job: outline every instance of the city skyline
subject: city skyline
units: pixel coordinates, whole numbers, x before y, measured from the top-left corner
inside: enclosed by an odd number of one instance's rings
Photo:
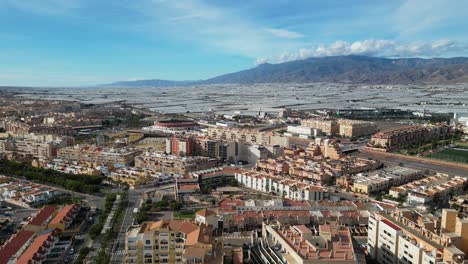
[[[273,4],[267,1],[250,1],[246,3],[237,3],[222,1],[122,1],[118,2],[77,0],[71,1],[50,0],[44,1],[7,1],[0,1],[0,21],[4,27],[0,36],[0,57],[4,63],[0,68],[0,85],[53,86],[76,86],[139,79],[198,80],[250,68],[263,62],[276,63],[311,57],[353,54],[388,57],[441,57],[464,56],[468,47],[463,25],[468,22],[463,12],[468,7],[467,3],[452,1],[397,1],[376,3],[372,1],[334,1],[330,2],[308,1],[277,1]]]

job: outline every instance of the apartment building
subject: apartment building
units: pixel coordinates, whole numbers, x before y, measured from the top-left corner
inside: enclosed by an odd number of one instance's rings
[[[406,126],[398,128],[382,131],[377,133],[373,135],[368,144],[370,148],[381,151],[391,151],[396,150],[412,145],[417,144],[428,141],[434,138],[444,137],[448,134],[452,132],[450,128],[446,125],[439,124],[441,125],[434,125],[422,126],[418,125],[414,126]]]
[[[327,135],[331,135],[334,136],[339,134],[340,129],[339,124],[336,119],[328,118],[315,118],[313,119],[306,119],[301,121],[301,126],[316,129]]]
[[[57,141],[44,141],[37,139],[27,139],[11,138],[13,139],[0,140],[0,152],[13,152],[25,155],[30,155],[35,158],[40,158],[51,159],[57,156],[57,149],[63,147],[70,146],[69,140]]]
[[[385,264],[396,263],[426,264],[435,263],[463,263],[464,261],[468,239],[465,239],[468,229],[468,220],[455,217],[448,217],[442,218],[442,226],[452,226],[456,225],[460,228],[452,230],[440,230],[440,220],[431,215],[424,215],[408,209],[398,209],[390,214],[381,212],[372,214],[369,219],[368,236],[368,251],[371,257],[381,263]],[[449,209],[443,209],[443,214],[446,214]],[[451,220],[455,223],[446,223]]]
[[[231,141],[238,141],[246,143],[268,146],[278,145],[284,147],[288,147],[288,138],[282,135],[272,131],[262,131],[258,129],[248,128],[231,128],[209,127],[206,132],[206,136],[212,139],[224,140]]]
[[[141,153],[139,150],[124,148],[117,149],[115,148],[107,148],[99,147],[91,145],[75,145],[75,146],[64,148],[57,150],[57,158],[64,160],[82,162],[88,162],[98,164],[104,164],[113,166],[117,167],[121,167],[133,164],[135,157]]]
[[[414,180],[419,179],[423,177],[423,173],[421,171],[409,168],[398,166],[393,166],[389,167],[386,167],[382,169],[368,173],[367,175],[362,174],[358,175],[352,177],[353,185],[351,189],[354,192],[367,194],[372,193],[376,193],[387,190],[394,186],[399,186]]]
[[[338,120],[339,128],[339,135],[343,137],[353,138],[357,138],[359,137],[372,135],[378,131],[377,125],[375,123],[366,121],[358,120],[340,119]]]
[[[173,136],[171,137],[166,139],[166,153],[171,154],[177,156],[190,156],[194,155],[195,151],[195,141],[193,138],[189,137],[181,137]]]
[[[166,221],[162,220],[157,222],[146,222],[139,226],[130,226],[126,235],[126,263],[178,263],[191,264],[216,263],[213,252],[214,240],[212,236],[212,230],[210,226],[179,220],[174,220]]]
[[[151,184],[149,183],[158,184],[163,184],[174,183],[175,179],[174,175],[163,173],[148,169],[137,168],[133,167],[125,167],[123,168],[119,168],[111,172],[110,176],[114,181],[127,183],[131,187],[135,187],[139,186],[143,184]]]
[[[213,159],[206,157],[195,156],[191,157],[179,157],[171,155],[167,155],[163,153],[153,153],[147,152],[135,158],[135,167],[139,169],[147,169],[164,173],[186,174],[190,172],[208,169],[213,168],[217,166],[217,161]]]
[[[63,125],[46,125],[36,122],[26,122],[14,120],[8,120],[5,124],[5,128],[7,132],[15,134],[27,133],[42,134],[49,134],[63,136],[75,136],[75,131],[71,126]]]
[[[349,264],[358,262],[354,253],[351,234],[349,228],[344,226],[340,226],[335,223],[322,225],[319,226],[318,231],[310,229],[304,225],[287,225],[263,223],[262,230],[262,237],[259,241],[258,246],[258,250],[254,250],[253,255],[265,259],[269,259],[271,263],[279,264],[288,263],[308,264],[315,263],[344,263]]]
[[[235,173],[235,178],[239,183],[248,188],[267,193],[274,193],[293,200],[322,200],[329,196],[326,189],[319,185],[315,185],[310,183],[306,183],[293,179],[276,176],[264,172],[248,171],[241,172]]]

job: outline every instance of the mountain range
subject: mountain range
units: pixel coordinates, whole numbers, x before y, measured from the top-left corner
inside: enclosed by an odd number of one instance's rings
[[[304,59],[275,64],[265,63],[250,69],[227,74],[204,80],[192,81],[146,80],[124,81],[101,85],[107,87],[161,87],[214,84],[245,84],[268,83],[297,83],[322,82],[365,84],[443,84],[468,83],[468,57],[422,59],[418,58],[400,58],[396,59],[351,55],[348,56],[335,56]]]

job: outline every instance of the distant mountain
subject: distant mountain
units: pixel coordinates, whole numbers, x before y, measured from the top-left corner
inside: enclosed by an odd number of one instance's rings
[[[379,84],[417,84],[428,83],[432,84],[447,83],[459,83],[468,82],[468,57],[422,59],[418,58],[411,58],[393,59],[351,55],[349,56],[339,56],[312,58],[276,64],[262,64],[251,69],[231,73],[200,81],[187,81],[181,82],[157,80],[145,80],[114,83],[110,86],[124,86],[128,87],[145,86],[159,87],[193,85],[198,84],[226,84],[285,83],[329,82],[344,83]]]

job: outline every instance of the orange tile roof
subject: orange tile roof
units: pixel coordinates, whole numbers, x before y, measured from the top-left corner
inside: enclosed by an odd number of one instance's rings
[[[37,226],[42,225],[54,214],[56,207],[51,205],[48,205],[44,207],[29,221],[29,223],[28,224]]]
[[[77,204],[70,204],[65,206],[64,206],[51,221],[49,224],[51,225],[55,224],[59,224],[64,221],[66,217],[70,217],[70,213],[75,209],[77,209],[79,205]]]
[[[47,241],[56,236],[60,231],[57,229],[49,233],[42,235],[38,236],[28,248],[18,259],[16,263],[17,264],[29,264],[30,261],[34,259],[41,260],[35,256],[35,254],[41,252],[43,247]]]
[[[20,232],[15,235],[8,241],[6,243],[0,250],[0,264],[7,264],[10,258],[16,254],[34,235],[34,232],[25,230],[21,230]]]

